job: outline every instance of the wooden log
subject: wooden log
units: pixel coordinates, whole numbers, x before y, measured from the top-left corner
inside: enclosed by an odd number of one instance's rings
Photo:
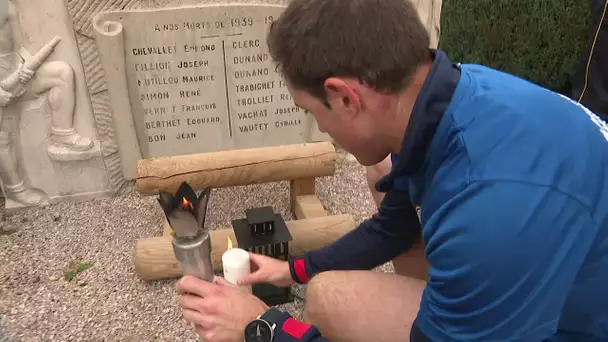
[[[166,219],[165,218],[163,225],[163,236],[171,237],[171,235],[173,232],[172,228]]]
[[[290,255],[300,256],[309,251],[325,247],[355,228],[355,222],[351,215],[335,215],[303,220],[288,221],[287,225],[293,238],[290,244]],[[160,236],[137,240],[133,257],[136,274],[143,280],[156,280],[172,278],[181,276],[179,264],[174,255],[171,238],[167,236]],[[227,247],[227,237],[230,237],[235,246],[236,240],[233,230],[229,228],[210,232],[212,248],[211,256],[214,269],[217,273],[222,271],[221,257]]]
[[[323,205],[319,198],[315,195],[304,195],[302,196],[297,196],[295,200],[295,207],[292,211],[297,219],[307,219],[326,216],[327,214]]]
[[[214,188],[272,182],[333,175],[335,171],[336,150],[330,142],[299,144],[240,150],[235,150],[138,160],[136,182],[138,192],[144,195],[151,195],[163,190],[174,193],[182,182],[187,181],[196,191],[209,186]]]

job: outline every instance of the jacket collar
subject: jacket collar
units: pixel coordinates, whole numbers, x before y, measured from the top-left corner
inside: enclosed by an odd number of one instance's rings
[[[438,50],[432,50],[434,57],[430,71],[415,102],[403,140],[401,150],[393,164],[391,172],[376,183],[376,190],[380,192],[387,192],[391,189],[396,178],[413,174],[421,169],[427,157],[428,150],[440,122],[452,98],[461,76],[460,65],[452,62],[445,52]]]

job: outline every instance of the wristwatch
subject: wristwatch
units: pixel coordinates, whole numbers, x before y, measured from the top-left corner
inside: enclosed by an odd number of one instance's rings
[[[260,316],[254,320],[249,323],[245,328],[244,333],[244,342],[272,342],[274,338],[274,332],[276,327],[276,323],[282,316],[283,312],[275,308],[271,308]]]

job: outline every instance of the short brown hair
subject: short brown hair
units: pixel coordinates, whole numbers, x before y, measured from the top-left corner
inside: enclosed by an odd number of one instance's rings
[[[276,64],[277,68],[294,88],[306,91],[325,102],[326,96],[324,85],[325,80],[330,77],[352,77],[379,91],[388,92],[399,92],[407,86],[412,75],[421,63],[430,59],[430,36],[421,21],[416,9],[410,0],[292,0],[280,17],[272,24],[267,40],[270,53]]]

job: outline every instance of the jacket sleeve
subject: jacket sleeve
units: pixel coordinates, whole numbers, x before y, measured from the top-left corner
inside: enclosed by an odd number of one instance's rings
[[[291,274],[294,280],[299,283],[305,283],[315,275],[323,271],[336,270],[358,270],[371,269],[388,261],[409,249],[412,245],[414,238],[421,232],[420,223],[416,211],[410,200],[409,193],[393,187],[385,196],[377,213],[370,218],[362,222],[358,227],[327,247],[306,253],[303,257],[289,259]]]
[[[274,342],[330,342],[328,339],[324,338],[316,327],[294,319],[289,313],[283,312],[281,318],[277,323],[275,330]]]

